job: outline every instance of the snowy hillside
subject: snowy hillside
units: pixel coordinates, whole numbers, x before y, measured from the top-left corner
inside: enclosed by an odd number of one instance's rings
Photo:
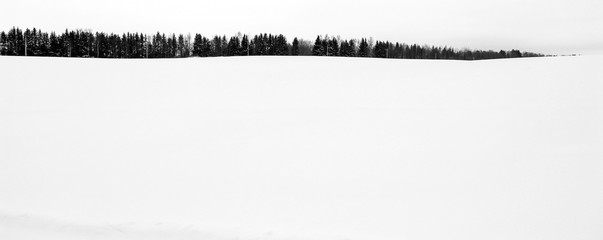
[[[601,240],[603,234],[603,56],[521,59],[466,62],[458,61],[396,60],[316,57],[249,57],[154,60],[122,60],[0,57],[0,239],[148,239],[269,240],[441,240],[445,239],[474,240]]]

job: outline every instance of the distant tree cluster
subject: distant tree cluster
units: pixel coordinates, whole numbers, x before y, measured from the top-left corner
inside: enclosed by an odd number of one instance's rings
[[[526,52],[523,53],[515,49],[508,51],[501,50],[497,52],[491,50],[487,51],[466,49],[458,50],[448,47],[441,47],[424,45],[422,46],[416,44],[410,45],[396,42],[396,43],[378,41],[371,45],[372,40],[363,39],[359,40],[339,40],[328,37],[321,39],[319,35],[314,46],[314,55],[344,56],[348,57],[350,56],[384,58],[411,59],[439,59],[462,60],[476,60],[506,58],[531,57],[538,57],[544,55]],[[355,42],[359,42],[358,47]]]
[[[211,39],[196,33],[194,40],[192,52],[193,56],[205,57],[220,56],[238,56],[261,55],[296,55],[289,51],[299,52],[299,45],[295,51],[296,44],[294,39],[293,45],[290,45],[282,34],[280,35],[262,34],[256,35],[252,38],[246,35],[232,36],[228,40],[226,36],[215,36]]]
[[[4,31],[0,32],[0,55],[26,56],[82,57],[111,58],[163,58],[186,57],[190,56],[190,38],[182,35],[168,37],[164,34],[160,34],[148,36],[141,33],[109,34],[101,32],[92,33],[91,31],[83,30],[67,30],[61,34],[57,34],[54,32],[48,33],[35,29],[22,31],[20,28],[14,28],[5,33]]]
[[[544,55],[516,50],[504,51],[458,49],[423,45],[386,42],[363,38],[347,40],[338,37],[318,36],[314,43],[302,39],[294,38],[290,44],[284,35],[260,34],[251,37],[247,35],[239,34],[231,37],[219,36],[208,37],[197,33],[192,40],[190,35],[175,34],[169,35],[159,33],[152,35],[147,35],[140,33],[125,33],[120,35],[111,33],[95,32],[88,30],[66,30],[62,33],[58,34],[54,32],[47,33],[35,28],[23,30],[14,27],[7,32],[0,32],[0,55],[25,56],[83,57],[106,58],[171,58],[232,56],[283,55],[295,56],[300,55],[354,57],[393,58],[404,59],[443,59],[472,60],[527,57],[539,57]]]

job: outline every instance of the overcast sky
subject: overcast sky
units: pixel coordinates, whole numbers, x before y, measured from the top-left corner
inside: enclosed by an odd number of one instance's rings
[[[1,2],[0,29],[6,31],[13,26],[24,28],[36,27],[46,31],[62,31],[66,28],[120,33],[131,32],[200,33],[206,35],[224,34],[233,35],[239,32],[253,34],[264,32],[285,34],[290,40],[296,36],[313,41],[319,34],[339,35],[343,38],[373,37],[373,39],[435,45],[446,45],[458,48],[468,47],[475,49],[505,49],[518,48],[523,51],[532,51],[548,54],[587,53],[603,53],[603,0],[507,0],[501,1],[473,0],[375,0],[367,1],[345,0],[320,1],[316,0],[231,0],[227,1],[181,0],[100,0],[96,1],[74,0],[18,0]]]

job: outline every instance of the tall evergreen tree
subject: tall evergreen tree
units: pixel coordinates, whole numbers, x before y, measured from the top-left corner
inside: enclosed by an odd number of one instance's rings
[[[510,58],[517,58],[522,57],[522,53],[518,50],[512,49],[510,52]]]
[[[267,39],[265,39],[264,35],[260,34],[254,37],[254,43],[255,55],[266,55],[268,54],[268,50]]]
[[[32,39],[31,32],[28,28],[24,31],[23,35],[24,53],[25,56],[31,56],[32,54],[32,45],[31,43]]]
[[[222,52],[222,56],[227,56],[228,52],[228,41],[225,35],[224,34],[221,38],[221,42],[222,46],[221,45]]]
[[[378,41],[376,41],[376,42],[373,49],[373,56],[377,58],[386,58],[387,56],[387,54],[388,44],[384,42]]]
[[[332,38],[327,42],[329,54],[327,55],[332,56],[339,56],[339,44],[337,39],[336,38]]]
[[[185,43],[184,36],[181,34],[179,34],[178,39],[177,48],[178,48],[177,52],[177,56],[180,57],[187,57],[185,51]]]
[[[238,37],[234,36],[232,37],[231,37],[228,43],[228,46],[226,55],[229,56],[238,56],[239,54],[238,52],[240,48],[240,41]]]
[[[360,42],[358,51],[357,56],[360,57],[368,57],[369,55],[369,46],[367,40],[364,38],[362,38]]]
[[[59,56],[60,52],[60,46],[58,38],[55,33],[56,32],[51,32],[50,36],[49,37],[49,44],[50,42],[48,53],[49,56]]]
[[[222,47],[222,39],[221,37],[216,35],[213,39],[212,44],[213,49],[212,50],[212,56],[223,56]]]
[[[137,47],[137,54],[139,58],[143,58],[146,57],[146,44],[147,40],[146,36],[141,33],[139,35],[139,39]]]
[[[241,42],[241,46],[239,50],[240,55],[245,56],[251,55],[250,54],[250,48],[249,50],[250,45],[249,40],[247,35],[243,35]]]
[[[354,57],[357,56],[356,47],[356,40],[349,40],[349,55],[350,57]]]
[[[196,56],[201,56],[202,40],[202,36],[200,34],[196,34],[194,39],[193,46],[193,55]]]
[[[342,40],[340,46],[340,56],[349,57],[351,57],[355,55],[354,52],[354,50],[350,44],[347,40]]]
[[[313,47],[312,54],[316,56],[324,56],[325,54],[325,49],[323,45],[323,41],[320,36],[317,36]]]
[[[211,56],[213,56],[212,49],[212,42],[209,38],[203,37],[202,43],[202,56],[206,57]]]
[[[0,55],[7,55],[8,49],[8,41],[6,33],[3,31],[1,31],[0,34]]]
[[[287,41],[284,35],[280,34],[280,35],[274,37],[274,46],[275,50],[274,51],[274,55],[287,55],[289,51]]]
[[[299,42],[297,38],[298,37],[294,38],[293,42],[292,43],[291,50],[291,54],[292,56],[296,56],[299,55]]]

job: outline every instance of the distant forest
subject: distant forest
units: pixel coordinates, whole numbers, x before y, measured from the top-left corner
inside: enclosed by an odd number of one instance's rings
[[[300,55],[383,58],[412,59],[440,59],[473,60],[527,57],[542,57],[542,54],[523,52],[514,49],[505,51],[457,49],[453,48],[382,41],[375,41],[371,38],[353,39],[349,40],[330,36],[318,36],[314,42],[295,38],[290,43],[284,35],[259,34],[252,37],[244,34],[229,37],[223,36],[182,35],[158,33],[153,35],[147,35],[140,33],[129,33],[119,34],[99,32],[94,32],[87,30],[67,30],[58,34],[54,32],[47,33],[35,28],[23,30],[14,27],[7,32],[0,32],[0,55],[23,56],[80,57],[89,58],[170,58],[267,55],[286,55],[295,56]]]

